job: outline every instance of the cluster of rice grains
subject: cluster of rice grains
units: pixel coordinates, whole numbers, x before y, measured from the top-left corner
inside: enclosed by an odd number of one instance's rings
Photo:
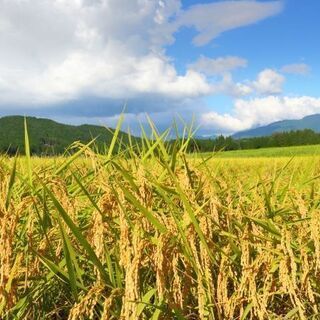
[[[56,161],[48,159],[15,159],[2,158],[0,172],[0,319],[205,319],[319,319],[320,232],[319,183],[313,177],[319,176],[317,159],[296,159],[286,165],[287,160],[202,160],[185,156],[186,143],[182,142],[173,148],[157,137],[142,144],[141,149],[131,148],[107,155],[97,155],[84,145],[74,156]]]

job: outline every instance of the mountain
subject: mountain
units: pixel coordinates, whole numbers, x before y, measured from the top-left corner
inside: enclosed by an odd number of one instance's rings
[[[27,117],[27,122],[31,153],[36,154],[62,154],[66,148],[76,141],[87,143],[96,137],[96,146],[101,149],[110,144],[114,130],[100,126],[90,125],[83,125],[77,126],[58,123],[52,120],[33,117]],[[23,152],[24,148],[24,116],[8,116],[0,118],[0,152],[3,153],[15,154],[18,150]],[[125,132],[120,132],[118,137],[122,138],[124,143],[128,141],[128,136]]]
[[[272,133],[296,130],[310,129],[316,132],[320,132],[320,114],[315,114],[313,115],[307,116],[299,120],[285,120],[272,123],[268,125],[259,127],[252,129],[235,133],[232,137],[236,139],[256,137],[267,136],[274,134]]]

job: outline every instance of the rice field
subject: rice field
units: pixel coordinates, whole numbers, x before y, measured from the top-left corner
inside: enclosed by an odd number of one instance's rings
[[[216,158],[249,158],[256,157],[254,158],[265,157],[273,158],[284,157],[290,157],[313,156],[320,156],[320,145],[306,145],[304,146],[299,146],[279,147],[263,148],[259,149],[239,150],[218,152],[214,153]],[[211,154],[207,153],[205,155],[209,156]]]
[[[28,137],[26,133],[26,157],[8,158],[3,155],[0,159],[0,319],[216,319],[319,319],[320,297],[320,182],[320,160],[319,156],[240,158],[222,158],[204,155],[191,157],[186,154],[189,137],[169,148],[154,128],[152,140],[144,139],[141,148],[133,146],[124,147],[117,143],[117,130],[109,151],[104,155],[95,154],[91,145],[77,145],[77,151],[68,157],[46,159],[29,157]]]

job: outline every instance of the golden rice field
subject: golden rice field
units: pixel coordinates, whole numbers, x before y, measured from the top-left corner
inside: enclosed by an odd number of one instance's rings
[[[248,158],[234,159],[190,157],[185,154],[187,140],[169,150],[160,138],[145,142],[140,150],[129,148],[98,156],[87,146],[79,146],[79,151],[71,156],[51,159],[26,157],[0,158],[0,319],[7,319],[211,319],[320,319],[320,169],[320,157],[278,158]]]

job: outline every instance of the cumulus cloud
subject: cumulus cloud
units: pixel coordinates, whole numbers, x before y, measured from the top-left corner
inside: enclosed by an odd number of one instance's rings
[[[247,96],[252,94],[263,95],[280,94],[282,91],[283,85],[286,79],[282,74],[272,69],[264,69],[257,75],[257,79],[253,81],[247,80],[240,82],[236,82],[233,80],[232,71],[239,68],[243,68],[247,66],[247,60],[236,56],[219,57],[214,59],[203,56],[199,56],[201,57],[195,62],[189,65],[189,69],[207,76],[208,78],[219,79],[220,77],[220,81],[212,82],[211,93],[223,93],[235,97]]]
[[[183,76],[178,75],[176,71],[165,55],[160,50],[156,51],[156,45],[164,41],[158,38],[160,33],[151,31],[160,27],[162,23],[179,8],[173,5],[177,1],[168,1],[169,6],[160,1],[119,0],[115,1],[51,1],[47,0],[21,1],[7,1],[1,0],[0,20],[3,21],[0,36],[0,52],[1,96],[0,104],[13,103],[41,105],[48,103],[58,103],[88,95],[111,98],[133,98],[137,95],[149,93],[169,95],[174,98],[184,96],[192,97],[207,94],[209,87],[205,78],[196,72],[189,71]]]
[[[209,76],[220,75],[230,72],[238,68],[242,68],[247,66],[247,60],[236,56],[232,56],[220,57],[214,59],[206,57],[202,55],[195,63],[189,65],[190,69],[200,72]]]
[[[234,57],[223,57],[215,59],[200,59],[190,67],[208,76],[220,76],[221,80],[219,81],[212,82],[211,87],[211,94],[218,94],[222,93],[236,98],[252,95],[260,96],[277,95],[282,93],[283,85],[286,79],[283,75],[272,69],[264,69],[257,75],[257,79],[253,81],[247,80],[240,82],[235,82],[230,71],[235,68],[245,66],[246,60]]]
[[[320,113],[320,98],[316,98],[307,96],[297,97],[290,97],[268,96],[268,97],[248,99],[249,100],[241,99],[236,100],[234,106],[232,113],[221,114],[214,112],[210,112],[204,113],[201,117],[201,122],[204,128],[210,128],[213,130],[227,134],[252,128],[258,126],[269,124],[269,123],[286,119],[299,119],[305,116],[317,113]]]
[[[274,70],[270,69],[265,69],[258,74],[257,80],[252,83],[252,87],[260,94],[268,95],[275,94],[279,94],[282,92],[282,88],[285,81],[285,77],[279,73]]]
[[[213,58],[209,58],[205,56],[201,55],[199,59],[193,63],[188,66],[189,70],[193,70],[207,76],[209,82],[211,79],[211,94],[224,94],[235,97],[240,97],[248,95],[253,93],[254,89],[249,81],[243,83],[239,82],[235,82],[233,79],[232,72],[233,71],[239,68],[246,68],[248,63],[246,59],[240,57],[234,56],[229,56]]]
[[[283,73],[301,75],[307,75],[309,74],[311,70],[310,66],[304,63],[297,63],[295,64],[289,64],[282,67],[281,70]]]
[[[129,100],[142,101],[144,97],[154,96],[157,101],[170,100],[169,106],[178,105],[178,101],[182,102],[210,94],[217,90],[203,73],[198,70],[189,68],[184,75],[178,73],[165,51],[165,47],[175,42],[175,34],[182,27],[193,27],[198,31],[193,43],[197,45],[206,44],[223,32],[253,23],[281,12],[282,1],[257,2],[252,0],[215,2],[210,4],[201,4],[182,10],[180,0],[36,0],[0,0],[0,106],[15,105],[38,108],[50,105],[70,103],[89,97],[113,100]],[[209,61],[211,65],[211,73],[243,66],[247,63],[240,58],[230,57],[217,61]],[[233,88],[243,92],[248,91],[248,87],[236,83]],[[136,112],[142,111],[138,107]],[[73,112],[77,112],[75,106]]]
[[[253,91],[252,87],[249,82],[245,83],[237,82],[234,81],[231,73],[225,73],[222,77],[221,81],[214,84],[212,84],[212,93],[215,94],[221,94],[219,93],[225,94],[229,96],[236,97],[240,97],[249,95],[254,92]]]

